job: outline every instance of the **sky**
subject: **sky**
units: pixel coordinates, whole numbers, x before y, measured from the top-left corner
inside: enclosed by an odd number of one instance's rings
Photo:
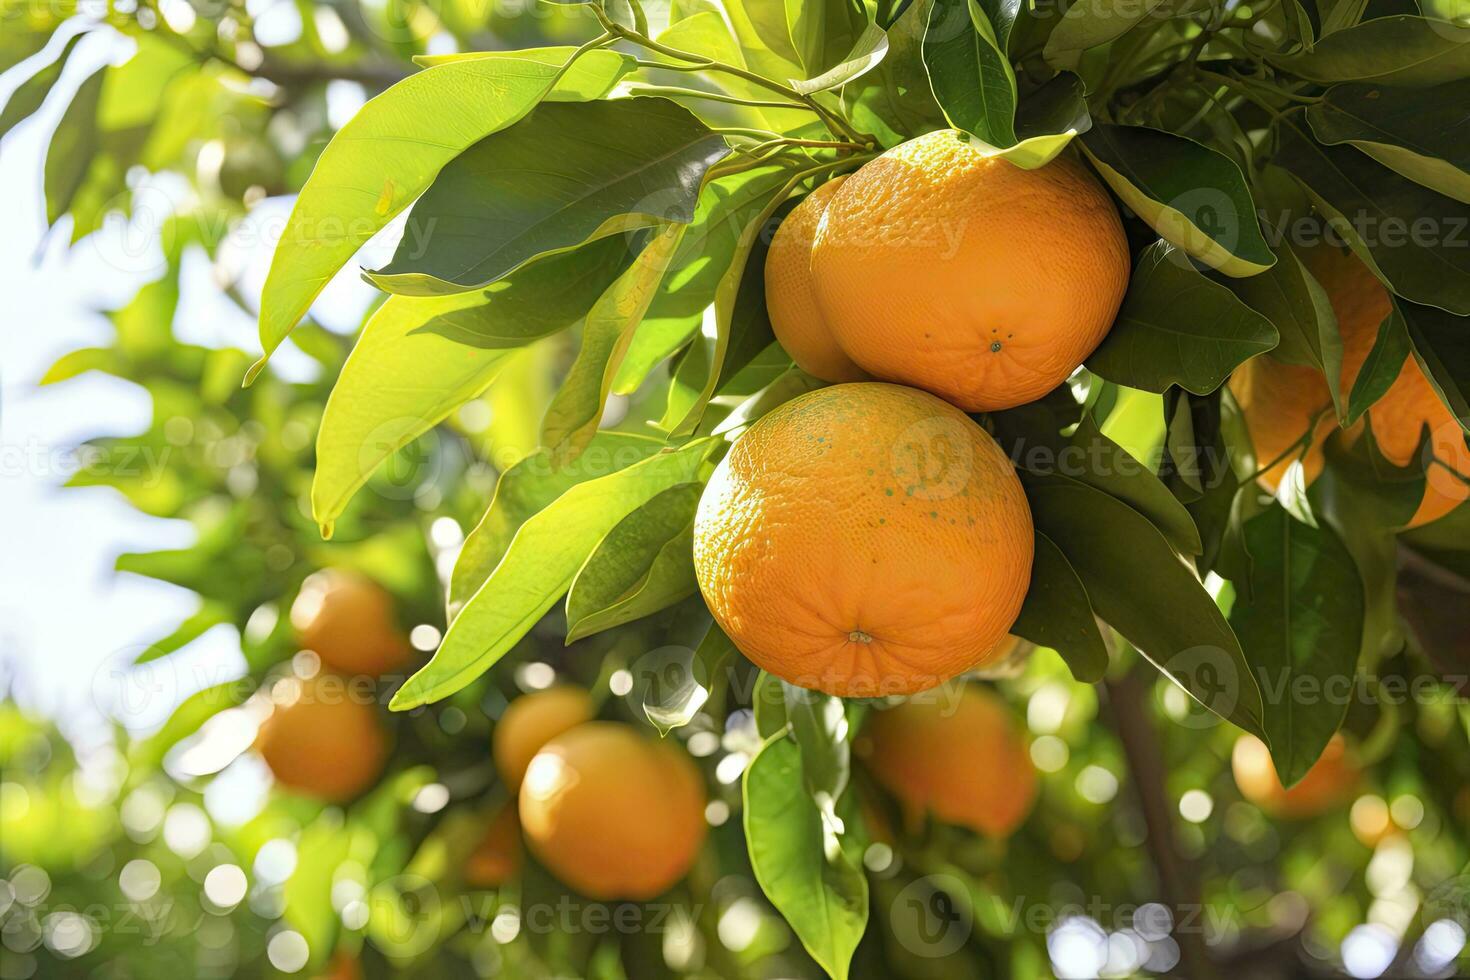
[[[7,306],[0,313],[0,543],[0,676],[20,703],[55,717],[75,734],[98,733],[109,714],[142,731],[161,723],[173,703],[205,685],[229,679],[243,668],[232,628],[218,627],[160,668],[141,672],[121,671],[147,644],[170,630],[197,607],[191,592],[112,570],[120,552],[188,546],[194,535],[188,523],[145,517],[109,488],[61,488],[74,467],[75,447],[88,438],[139,433],[149,425],[150,403],[141,387],[95,372],[45,389],[36,384],[51,364],[71,349],[108,343],[112,328],[99,311],[120,306],[160,270],[161,254],[153,247],[131,248],[140,233],[113,225],[68,250],[63,233],[46,240],[41,171],[47,143],[71,93],[92,67],[126,56],[129,41],[101,36],[82,42],[44,109],[11,132],[0,146],[0,277]],[[259,351],[254,322],[216,291],[208,258],[201,253],[187,257],[176,332],[189,342]],[[350,330],[372,295],[350,264],[313,311],[326,325]],[[257,296],[269,258],[269,243],[235,254],[246,296]],[[334,116],[349,116],[363,96],[349,83],[330,92]],[[306,359],[285,348],[272,365],[287,376],[311,369]],[[24,65],[0,77],[0,103],[29,72]],[[263,201],[252,217],[283,213],[290,200]]]

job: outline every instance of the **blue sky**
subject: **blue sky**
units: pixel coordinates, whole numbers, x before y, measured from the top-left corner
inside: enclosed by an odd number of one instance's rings
[[[67,350],[108,342],[112,328],[98,311],[123,303],[159,270],[148,254],[119,262],[119,229],[107,229],[68,251],[63,233],[46,242],[41,174],[46,145],[70,93],[92,67],[126,54],[128,42],[98,36],[81,44],[46,107],[9,134],[0,148],[0,263],[7,301],[0,341],[0,535],[6,555],[0,566],[0,656],[17,698],[77,729],[97,731],[98,722],[138,685],[160,684],[168,698],[148,698],[146,708],[123,709],[130,726],[149,727],[162,721],[170,703],[207,682],[220,682],[240,666],[236,636],[228,627],[217,628],[171,662],[167,677],[121,678],[114,670],[196,608],[193,594],[161,583],[112,571],[115,557],[124,551],[186,546],[193,537],[188,524],[144,517],[108,488],[60,488],[68,475],[70,450],[89,437],[135,433],[147,425],[150,407],[145,392],[123,380],[93,373],[53,387],[39,388],[36,381]],[[214,289],[209,259],[198,253],[185,262],[184,293],[175,329],[190,342],[258,349],[254,323]],[[331,327],[351,328],[371,297],[352,266],[332,284],[314,312]],[[246,295],[257,294],[270,253],[267,246],[239,256]],[[334,116],[349,115],[362,94],[350,85],[332,92]],[[273,364],[287,374],[301,371],[306,360],[285,349]],[[22,69],[0,77],[0,102],[28,72]],[[287,209],[290,201],[272,200],[260,205],[267,212]]]

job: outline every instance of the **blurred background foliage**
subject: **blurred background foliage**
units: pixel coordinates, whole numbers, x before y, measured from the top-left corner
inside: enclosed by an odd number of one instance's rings
[[[238,384],[252,354],[179,341],[173,328],[186,255],[207,255],[219,290],[253,316],[252,282],[229,241],[257,205],[297,190],[344,112],[410,71],[416,55],[583,41],[596,25],[578,6],[476,0],[343,2],[173,0],[84,4],[0,2],[0,67],[17,80],[0,116],[1,137],[43,104],[69,60],[94,47],[106,64],[79,81],[50,143],[43,181],[52,234],[78,241],[117,220],[150,245],[120,256],[143,282],[129,303],[104,314],[116,330],[111,344],[67,354],[40,380],[50,385],[101,370],[147,389],[154,415],[145,432],[89,443],[73,485],[110,487],[147,515],[190,522],[197,540],[185,549],[119,555],[118,571],[163,580],[198,594],[197,612],[91,679],[111,705],[176,705],[163,724],[144,731],[118,720],[83,750],[10,697],[0,704],[0,977],[367,976],[817,977],[821,974],[754,883],[740,829],[740,773],[761,743],[750,708],[754,670],[735,668],[676,737],[699,764],[709,784],[709,847],[668,901],[623,909],[576,896],[533,862],[498,887],[466,882],[467,862],[508,795],[490,760],[489,733],[511,699],[561,680],[588,687],[602,716],[642,725],[667,649],[693,646],[709,622],[697,600],[567,647],[555,612],[495,670],[445,702],[397,715],[382,707],[401,676],[384,675],[372,692],[393,749],[378,785],[342,807],[274,788],[251,743],[293,683],[322,669],[299,645],[289,612],[306,577],[323,568],[352,569],[382,585],[419,659],[442,635],[444,586],[465,529],[479,519],[499,472],[536,449],[543,410],[575,347],[562,335],[520,351],[491,390],[378,470],[324,543],[309,516],[314,432],[351,338],[309,323],[292,334],[317,380],[288,380],[272,368],[249,390]],[[1236,734],[1123,652],[1104,686],[1081,685],[1044,649],[992,679],[1025,728],[1042,787],[1034,816],[1008,841],[988,841],[955,827],[912,819],[859,770],[873,914],[853,975],[927,978],[1188,973],[1172,931],[1196,934],[1242,976],[1371,975],[1375,965],[1410,975],[1451,976],[1462,966],[1470,901],[1470,765],[1463,582],[1409,564],[1400,584],[1426,607],[1402,647],[1381,661],[1345,722],[1354,774],[1324,811],[1282,818],[1243,798],[1230,769]],[[1469,578],[1470,513],[1406,537],[1421,553]],[[237,631],[245,669],[199,674],[176,655],[222,623]],[[1139,455],[1163,434],[1131,422],[1127,403],[1110,415],[1110,435]],[[1203,899],[1197,923],[1170,923],[1159,892],[1183,884]],[[608,410],[630,432],[662,411],[662,399],[630,396]],[[1177,835],[1182,863],[1157,846],[1160,833]],[[9,665],[8,685],[24,688],[25,660]]]

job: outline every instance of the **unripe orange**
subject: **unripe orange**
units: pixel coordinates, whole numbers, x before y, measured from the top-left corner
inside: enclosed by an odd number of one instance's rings
[[[593,718],[595,711],[589,694],[582,688],[565,685],[523,695],[512,702],[497,722],[492,734],[492,754],[497,772],[512,791],[517,790],[533,757],[550,739]]]
[[[700,773],[688,756],[672,743],[652,740],[626,725],[608,722],[589,722],[557,736],[546,744],[531,762],[519,795],[519,812],[525,839],[539,860],[570,886],[591,898],[645,900],[663,893],[686,874],[697,855],[705,835],[705,793]]]
[[[346,679],[323,673],[308,681],[288,681],[289,690],[260,728],[255,745],[279,784],[297,792],[332,802],[343,802],[354,798],[376,782],[383,769],[389,750],[388,738],[381,723],[376,702]]]
[[[1342,806],[1352,797],[1361,775],[1360,768],[1349,752],[1342,735],[1333,736],[1319,758],[1300,781],[1288,790],[1283,786],[1265,743],[1251,735],[1242,735],[1236,740],[1232,754],[1232,772],[1242,796],[1272,816],[1289,819],[1306,819]]]
[[[516,805],[512,800],[495,813],[484,837],[469,857],[465,869],[465,881],[472,886],[484,888],[497,887],[514,877],[521,867],[522,855],[519,824]]]
[[[291,609],[291,621],[301,646],[316,653],[325,667],[340,674],[375,677],[404,668],[409,659],[409,646],[395,622],[392,597],[376,583],[355,573],[336,569],[329,569],[314,574],[306,579]]]
[[[968,683],[961,688],[958,703],[948,701],[954,688],[941,688],[892,707],[871,710],[854,748],[875,778],[901,801],[911,816],[929,812],[944,821],[966,827],[991,837],[1007,837],[1025,820],[1035,802],[1038,781],[1025,738],[1006,703],[985,686]]]

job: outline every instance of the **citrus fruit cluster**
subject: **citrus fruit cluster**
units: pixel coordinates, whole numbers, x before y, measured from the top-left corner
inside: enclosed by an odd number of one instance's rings
[[[1406,467],[1425,452],[1427,465],[1423,497],[1406,526],[1414,528],[1443,516],[1470,496],[1470,454],[1462,430],[1412,355],[1407,357],[1390,386],[1360,420],[1341,434],[1349,446],[1370,434],[1379,453],[1393,466]],[[1231,378],[1230,388],[1241,410],[1262,471],[1259,481],[1274,493],[1294,462],[1300,461],[1304,483],[1311,484],[1324,468],[1326,442],[1338,429],[1328,382],[1317,368],[1287,363],[1267,353],[1246,362]],[[1393,312],[1389,293],[1370,269],[1350,252],[1324,244],[1304,253],[1305,264],[1329,297],[1342,345],[1340,392],[1350,393],[1373,349],[1382,322]]]
[[[924,690],[1001,655],[1029,585],[1034,539],[1029,506],[1010,459],[968,412],[1000,410],[1038,399],[1064,381],[1107,334],[1128,283],[1129,251],[1117,210],[1099,182],[1077,161],[1064,157],[1030,171],[987,153],[961,133],[948,129],[919,137],[881,154],[850,175],[821,185],[790,213],[772,240],[765,268],[767,304],[777,338],[801,369],[836,385],[793,399],[763,417],[739,438],[707,484],[695,520],[695,567],[706,604],[731,639],[754,663],[789,682],[841,696],[905,695]]]
[[[687,873],[701,847],[705,832],[705,793],[702,778],[691,759],[673,743],[652,740],[629,725],[594,720],[595,709],[586,691],[566,685],[522,696],[515,700],[493,729],[492,752],[499,773],[517,801],[496,817],[469,865],[467,877],[474,885],[499,885],[521,865],[513,828],[517,822],[532,853],[564,882],[591,898],[645,900],[663,893]]]
[[[393,599],[382,587],[362,576],[335,569],[315,573],[304,582],[290,613],[300,647],[317,654],[322,671],[307,679],[292,677],[273,690],[273,709],[257,733],[256,747],[278,783],[290,790],[332,802],[346,802],[377,782],[391,749],[372,681],[409,663],[410,647],[395,621]]]

